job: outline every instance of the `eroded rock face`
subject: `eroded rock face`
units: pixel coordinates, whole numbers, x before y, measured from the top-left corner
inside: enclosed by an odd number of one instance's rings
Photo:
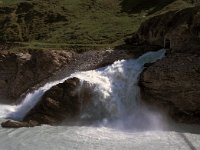
[[[199,52],[200,46],[200,13],[200,7],[196,5],[196,7],[189,8],[178,11],[172,12],[168,12],[168,13],[153,17],[142,24],[140,28],[137,33],[133,35],[131,39],[128,40],[128,43],[131,43],[135,45],[147,44],[154,45],[159,45],[163,47],[165,46],[166,42],[170,41],[170,45],[168,45],[172,50],[173,51],[184,53],[196,53],[200,54],[200,50]]]
[[[1,53],[0,56],[0,95],[2,99],[15,98],[19,97],[21,94],[31,87],[32,87],[43,80],[51,76],[53,73],[69,63],[73,56],[74,55],[70,52],[62,51],[61,52],[57,51],[33,51],[35,52],[27,53]]]

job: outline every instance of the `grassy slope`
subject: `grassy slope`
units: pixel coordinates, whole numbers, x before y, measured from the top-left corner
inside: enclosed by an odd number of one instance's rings
[[[118,45],[129,35],[137,30],[142,21],[152,16],[171,10],[179,10],[179,9],[191,6],[188,0],[151,0],[151,2],[148,0],[32,0],[26,1],[25,5],[20,4],[23,0],[0,0],[0,6],[4,7],[7,6],[13,10],[8,13],[0,13],[0,41],[7,42],[20,42],[25,48],[65,48],[70,47],[74,48],[81,47],[90,47],[95,48],[110,47]]]

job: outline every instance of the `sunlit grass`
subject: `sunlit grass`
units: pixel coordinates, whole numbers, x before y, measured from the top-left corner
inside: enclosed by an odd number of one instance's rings
[[[157,2],[159,0],[152,0],[152,3],[146,0],[98,0],[94,1],[90,0],[26,0],[25,2],[33,6],[27,11],[18,12],[14,11],[9,14],[0,14],[0,23],[2,26],[0,29],[0,41],[9,42],[21,42],[24,48],[53,48],[57,49],[61,48],[86,47],[112,47],[121,44],[125,38],[129,36],[138,29],[141,23],[150,17],[164,12],[176,10],[191,6],[192,5],[184,0],[164,0]],[[0,0],[3,6],[9,6],[11,4],[15,6],[25,0]],[[8,18],[9,22],[4,20]]]

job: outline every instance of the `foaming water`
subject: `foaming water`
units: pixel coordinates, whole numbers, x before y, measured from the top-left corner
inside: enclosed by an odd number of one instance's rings
[[[127,132],[105,127],[101,127],[71,126],[53,126],[55,127],[43,125],[45,126],[30,128],[10,129],[6,129],[0,128],[0,150],[33,150],[37,149],[46,150],[80,150],[78,149],[85,150],[133,150],[133,149],[140,150],[189,150],[196,150],[200,149],[200,145],[199,141],[200,139],[200,135],[192,133],[187,132],[161,131],[133,132]]]
[[[91,91],[93,94],[92,100],[93,100],[91,105],[82,111],[80,118],[80,120],[96,120],[100,121],[104,125],[111,125],[119,127],[128,126],[136,126],[141,127],[141,125],[150,124],[155,127],[159,124],[159,115],[155,115],[156,113],[151,112],[146,109],[141,107],[139,103],[140,97],[140,91],[138,85],[138,78],[144,67],[144,63],[152,63],[158,60],[163,58],[166,50],[162,49],[156,52],[149,52],[143,55],[137,59],[123,60],[114,62],[111,66],[106,67],[95,70],[83,72],[79,72],[75,73],[70,76],[65,78],[58,81],[48,83],[34,92],[27,94],[21,104],[12,106],[6,105],[0,105],[0,118],[10,118],[16,120],[22,120],[26,114],[30,109],[34,107],[41,98],[45,92],[53,86],[63,82],[69,78],[74,77],[78,77],[81,81],[85,81],[89,83],[93,90]]]
[[[163,126],[163,122],[161,114],[156,113],[149,110],[140,104],[140,90],[138,86],[138,81],[140,73],[144,70],[144,64],[148,63],[152,63],[158,60],[163,58],[165,54],[165,50],[163,49],[156,52],[149,52],[136,59],[125,60],[117,61],[110,66],[96,70],[84,72],[75,73],[73,76],[77,77],[83,81],[87,81],[93,88],[93,104],[86,109],[82,111],[81,115],[81,119],[90,120],[98,120],[102,126],[110,126],[118,128],[129,128],[152,129],[150,128],[161,129]]]

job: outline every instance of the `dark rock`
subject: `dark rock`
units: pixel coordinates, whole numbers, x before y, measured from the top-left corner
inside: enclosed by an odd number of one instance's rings
[[[77,78],[74,77],[67,80],[66,81],[55,86],[46,92],[38,104],[28,113],[24,119],[24,122],[30,122],[31,120],[39,123],[40,124],[49,124],[53,125],[59,123],[65,119],[75,119],[79,116],[81,111],[84,107],[85,106],[91,102],[91,97],[92,95],[90,87],[88,83],[84,81],[83,83]]]
[[[67,21],[66,17],[58,13],[56,14],[52,12],[48,14],[46,19],[45,22],[50,23],[58,22]]]
[[[12,7],[8,7],[4,6],[3,8],[1,5],[0,10],[0,14],[9,14],[11,13],[16,9]]]
[[[147,43],[151,45],[160,45],[160,46],[169,48],[169,46],[175,52],[179,52],[200,54],[200,50],[199,52],[200,46],[200,14],[200,7],[198,6],[197,6],[173,12],[169,12],[165,14],[153,17],[142,24],[140,28],[137,33],[133,35],[132,40],[133,38],[133,43],[134,45],[134,40],[137,34],[138,37],[136,41],[140,41],[142,43]]]
[[[38,123],[34,121],[31,121],[31,120],[28,122],[20,122],[8,120],[8,121],[1,123],[1,126],[4,128],[16,128],[27,127],[31,127],[38,126]]]
[[[139,35],[136,33],[135,33],[129,38],[125,39],[125,43],[129,45],[135,45],[136,46],[144,44],[143,41],[142,42],[139,38]]]
[[[168,56],[162,60],[152,65],[145,70],[142,75],[140,82],[143,102],[144,101],[149,104],[153,105],[157,105],[161,110],[165,110],[175,119],[182,122],[196,122],[200,123],[200,103],[199,99],[200,95],[200,72],[198,71],[200,68],[200,57],[196,55],[188,54],[174,54]]]
[[[26,12],[30,11],[30,9],[32,9],[34,7],[32,3],[28,2],[23,2],[19,3],[17,8],[16,11],[17,14],[24,13],[28,13]]]
[[[200,72],[199,74],[200,65],[200,7],[196,6],[175,12],[171,12],[158,16],[156,16],[143,23],[138,32],[139,39],[146,42],[151,45],[159,45],[168,48],[166,56],[163,60],[159,61],[154,64],[147,67],[142,74],[140,79],[141,93],[143,101],[151,106],[155,106],[161,110],[165,111],[174,119],[180,122],[191,123],[200,123],[200,103],[199,99],[200,95]]]

